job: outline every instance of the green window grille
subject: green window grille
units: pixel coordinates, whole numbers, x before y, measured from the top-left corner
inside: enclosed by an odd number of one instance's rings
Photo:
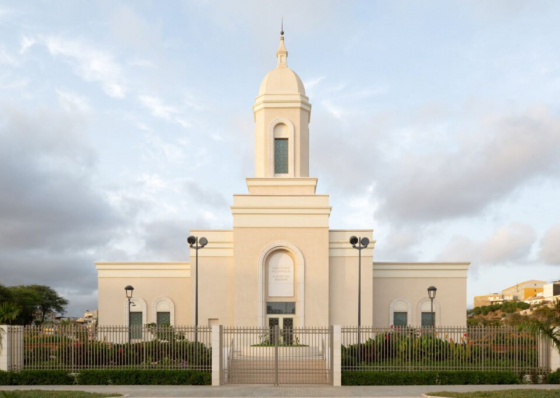
[[[421,317],[422,315],[422,320],[421,318],[422,323],[422,327],[433,327],[434,325],[434,321],[435,313],[431,312],[422,312]]]
[[[288,139],[274,139],[274,169],[275,174],[288,174]]]
[[[408,324],[407,316],[407,312],[394,312],[394,316],[393,325],[396,327],[406,327]]]
[[[267,302],[267,314],[295,314],[295,303],[293,302]]]
[[[160,325],[169,325],[171,324],[170,313],[171,312],[157,312],[157,324]]]
[[[130,327],[131,339],[138,339],[142,338],[142,329],[143,321],[142,312],[130,312],[129,317],[129,323]]]

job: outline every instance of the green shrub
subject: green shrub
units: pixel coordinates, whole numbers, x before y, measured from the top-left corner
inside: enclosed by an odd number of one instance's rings
[[[455,385],[478,384],[520,384],[522,380],[520,376],[512,372],[500,371],[421,371],[417,372],[342,372],[342,385]]]
[[[546,381],[547,384],[560,384],[560,372],[558,371],[547,374],[548,375]]]
[[[83,385],[184,385],[207,385],[211,384],[211,373],[192,370],[142,370],[134,369],[122,370],[85,370],[80,372],[78,376],[78,384]]]
[[[75,383],[74,377],[70,375],[67,371],[57,370],[24,370],[20,372],[0,372],[0,385],[70,385]]]
[[[58,370],[26,370],[19,372],[8,372],[0,371],[0,385],[69,385],[73,384],[90,385],[205,385],[211,384],[211,373],[192,370],[141,370],[130,369],[126,370],[84,370],[79,372],[76,377],[70,374],[66,371]]]

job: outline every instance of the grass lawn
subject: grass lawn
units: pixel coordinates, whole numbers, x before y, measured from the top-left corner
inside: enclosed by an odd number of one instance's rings
[[[485,391],[473,392],[439,392],[429,393],[425,395],[452,398],[560,398],[560,389],[548,390],[524,389],[520,389],[518,390]]]
[[[0,389],[0,398],[70,398],[97,398],[108,397],[123,396],[120,394],[116,394],[94,393],[79,391],[63,391],[41,390],[21,390],[1,391]]]

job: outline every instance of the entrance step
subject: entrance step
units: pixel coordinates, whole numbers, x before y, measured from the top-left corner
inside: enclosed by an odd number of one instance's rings
[[[278,380],[279,384],[327,384],[329,380],[329,373],[324,360],[316,359],[281,360],[279,357],[278,366]],[[228,383],[233,384],[275,384],[275,361],[268,358],[264,359],[246,359],[244,358],[231,361],[231,368],[228,375]]]

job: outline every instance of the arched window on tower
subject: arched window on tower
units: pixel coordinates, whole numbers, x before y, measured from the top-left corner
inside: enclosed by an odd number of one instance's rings
[[[288,127],[282,123],[278,123],[274,128],[274,174],[289,174],[289,150],[288,131]]]

